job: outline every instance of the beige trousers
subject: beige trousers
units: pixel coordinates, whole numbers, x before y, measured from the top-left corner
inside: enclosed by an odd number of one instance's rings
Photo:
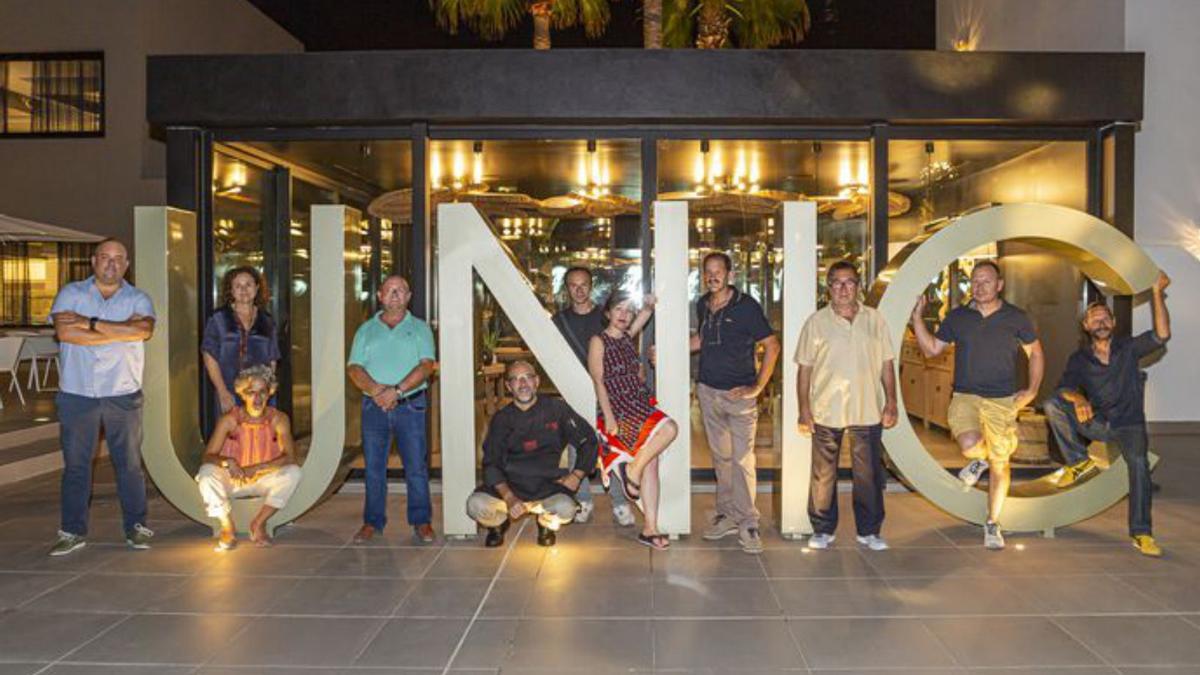
[[[760,515],[754,500],[756,492],[756,461],[754,451],[758,412],[756,399],[732,400],[726,396],[727,392],[698,383],[697,393],[708,443],[710,448],[717,482],[716,512],[731,519],[742,528],[758,528]]]

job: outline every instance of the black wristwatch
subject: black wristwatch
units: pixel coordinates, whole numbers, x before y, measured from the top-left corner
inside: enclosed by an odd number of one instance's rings
[[[94,316],[89,318],[89,330],[94,332],[96,329],[96,325],[99,319],[99,317]]]

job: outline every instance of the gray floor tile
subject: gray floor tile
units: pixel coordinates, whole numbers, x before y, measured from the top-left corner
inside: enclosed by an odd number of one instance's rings
[[[815,669],[808,671],[812,675],[941,675],[970,675],[979,671],[969,671],[953,667],[944,668],[934,667],[924,667],[915,669],[903,668],[887,668],[875,669],[871,668],[835,669]],[[1008,675],[1034,675],[1032,673],[1017,671],[1006,671]],[[1088,672],[1079,675],[1093,675]],[[1036,675],[1042,675],[1040,670]]]
[[[970,615],[1037,614],[1043,611],[1039,596],[1020,592],[1019,585],[1000,577],[983,580],[969,576],[952,575],[944,577],[919,577],[891,578],[887,580],[895,598],[899,600],[905,614],[922,616],[929,615]]]
[[[110,663],[203,663],[214,657],[245,625],[248,619],[229,615],[135,615],[69,656],[75,661]]]
[[[0,572],[0,609],[8,609],[15,608],[46,591],[71,581],[73,576],[69,574],[43,574],[31,572]]]
[[[804,664],[795,641],[783,620],[666,620],[654,622],[655,669],[681,668],[686,669],[710,668],[714,669],[751,668],[802,668]]]
[[[1005,617],[928,619],[924,622],[961,665],[975,667],[1040,666],[1102,665],[1101,661],[1090,650],[1047,619],[1036,617],[1009,618]]]
[[[0,571],[83,572],[93,570],[110,562],[114,557],[144,555],[146,551],[130,552],[123,546],[110,546],[91,543],[70,555],[59,557],[49,557],[48,552],[55,539],[51,536],[40,542],[0,543]]]
[[[917,619],[805,619],[789,621],[789,625],[810,668],[868,668],[891,667],[907,668],[954,667],[956,663],[949,653]]]
[[[513,650],[520,621],[516,619],[504,619],[498,620],[478,619],[470,628],[459,652],[452,665],[455,668],[497,668],[506,661]]]
[[[1081,617],[1063,617],[1055,619],[1063,628],[1114,665],[1200,665],[1200,629],[1178,617],[1168,616],[1085,616]]]
[[[199,575],[188,579],[186,583],[159,596],[144,606],[142,611],[201,613],[258,613],[264,611],[298,583],[299,579],[291,577],[260,577],[250,580],[242,576],[219,576]]]
[[[652,573],[650,552],[644,548],[636,549],[565,548],[560,550],[556,549],[547,554],[541,566],[539,577],[568,577],[597,580],[649,578]],[[666,555],[674,554],[673,550]]]
[[[987,668],[964,670],[964,675],[1100,675],[1120,675],[1120,671],[1114,667],[1104,666],[1083,666],[1081,667],[1063,667],[1059,668],[1051,667],[1021,668]]]
[[[1193,576],[1131,575],[1116,577],[1124,584],[1153,599],[1160,605],[1176,611],[1200,611],[1200,578]]]
[[[615,668],[652,668],[651,621],[626,619],[599,620],[564,618],[520,620],[510,646],[510,650],[502,661],[482,664],[486,666],[500,665],[502,672],[509,667],[526,668],[533,667],[557,669],[578,667],[582,664],[602,664]],[[455,662],[456,668],[466,664]]]
[[[238,665],[315,666],[326,667],[351,665],[375,634],[384,620],[360,618],[321,618],[255,617],[251,629],[244,631],[228,642],[213,660],[211,665]]]
[[[202,570],[201,574],[239,576],[279,576],[320,574],[319,570],[335,553],[336,549],[318,548],[281,547],[275,548],[259,548],[247,545],[240,545],[236,550],[221,554],[213,553],[213,562]],[[330,576],[344,576],[340,574],[330,574]]]
[[[32,675],[42,670],[46,667],[47,663],[0,663],[0,675]]]
[[[466,619],[405,619],[390,619],[353,665],[362,666],[388,666],[403,665],[417,667],[445,667],[469,623]]]
[[[97,571],[108,573],[139,574],[192,574],[209,571],[220,566],[222,558],[242,552],[237,551],[228,554],[215,552],[210,539],[199,542],[190,541],[185,544],[166,546],[156,546],[143,554],[115,556]]]
[[[411,590],[395,610],[395,616],[413,617],[468,618],[473,617],[491,583],[490,579],[423,579],[412,582]]]
[[[887,551],[873,552],[869,555],[862,554],[868,565],[882,577],[932,577],[957,576],[978,576],[984,573],[979,563],[967,553],[960,549],[952,548],[921,548],[901,549],[895,548]]]
[[[782,615],[782,610],[766,580],[740,580],[695,578],[689,579],[680,577],[654,581],[653,610],[655,616],[666,617],[776,617]]]
[[[1136,580],[1159,577],[1114,577],[1110,575],[1063,575],[1044,577],[1012,577],[1005,580],[1012,591],[1028,598],[1040,608],[1039,613],[1063,614],[1092,613],[1160,612],[1168,610],[1168,603],[1155,598],[1154,594],[1141,591]]]
[[[1173,666],[1151,667],[1132,666],[1130,667],[1122,667],[1117,669],[1120,675],[1200,675],[1200,666]]]
[[[350,547],[331,552],[311,574],[336,578],[355,577],[404,578],[412,579],[419,578],[438,555],[438,550],[429,548],[400,548]],[[303,553],[306,549],[292,549]]]
[[[27,610],[0,612],[0,659],[14,661],[55,660],[127,617],[121,614],[66,613]]]
[[[890,616],[909,611],[895,595],[887,582],[881,579],[784,579],[771,581],[771,585],[785,614],[790,616],[823,618],[828,617],[881,617]]]
[[[653,555],[651,561],[653,575],[657,578],[670,577],[693,578],[763,578],[765,573],[758,556],[749,555],[739,550],[717,550],[673,548],[665,553]]]
[[[445,547],[426,573],[426,578],[493,578],[508,553],[508,556],[501,578],[532,578],[537,576],[546,552],[544,547],[524,547],[518,546],[509,553],[507,548],[490,549]]]
[[[493,587],[484,604],[480,616],[490,618],[520,618],[524,613],[529,601],[532,597],[536,583],[535,579],[498,579]]]
[[[525,617],[573,616],[578,617],[644,617],[651,614],[652,600],[652,582],[647,578],[634,578],[622,581],[614,580],[598,580],[571,576],[551,576],[539,578],[535,583],[529,600],[525,607]]]
[[[396,579],[357,578],[341,579],[321,577],[305,577],[294,581],[293,585],[279,596],[265,611],[273,615],[347,615],[387,617],[391,615],[410,589],[412,582]]]
[[[132,612],[173,593],[184,587],[188,577],[178,576],[148,575],[142,576],[124,575],[86,574],[55,590],[40,596],[27,605],[28,609]]]
[[[775,578],[825,578],[848,577],[873,577],[878,576],[859,551],[853,549],[845,550],[834,549],[821,551],[811,550],[797,545],[790,548],[765,551],[760,557],[768,576]]]
[[[134,675],[190,675],[197,668],[191,665],[179,666],[165,664],[143,665],[124,664],[116,665],[106,665],[91,663],[63,663],[52,666],[38,675],[123,675],[127,673]]]

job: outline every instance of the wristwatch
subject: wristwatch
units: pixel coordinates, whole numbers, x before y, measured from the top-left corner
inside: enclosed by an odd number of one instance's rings
[[[93,316],[89,318],[89,330],[94,332],[96,329],[96,325],[100,317]]]
[[[393,387],[398,399],[404,397],[404,389],[398,384]]]

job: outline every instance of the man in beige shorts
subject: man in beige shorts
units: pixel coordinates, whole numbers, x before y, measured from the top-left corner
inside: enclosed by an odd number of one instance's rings
[[[988,515],[984,530],[984,545],[991,550],[1004,549],[1004,543],[999,520],[1010,483],[1009,458],[1017,447],[1017,412],[1035,399],[1043,376],[1044,356],[1033,323],[1024,311],[1004,301],[1000,295],[1005,283],[999,266],[994,261],[984,260],[976,264],[971,276],[971,302],[949,312],[934,335],[926,326],[922,316],[926,301],[922,295],[913,311],[912,324],[918,345],[926,357],[938,356],[951,343],[956,344],[953,394],[948,411],[950,431],[965,456],[971,460],[958,476],[970,488],[988,471],[992,472],[988,484]],[[1028,356],[1028,387],[1017,389],[1017,359],[1020,349]]]

